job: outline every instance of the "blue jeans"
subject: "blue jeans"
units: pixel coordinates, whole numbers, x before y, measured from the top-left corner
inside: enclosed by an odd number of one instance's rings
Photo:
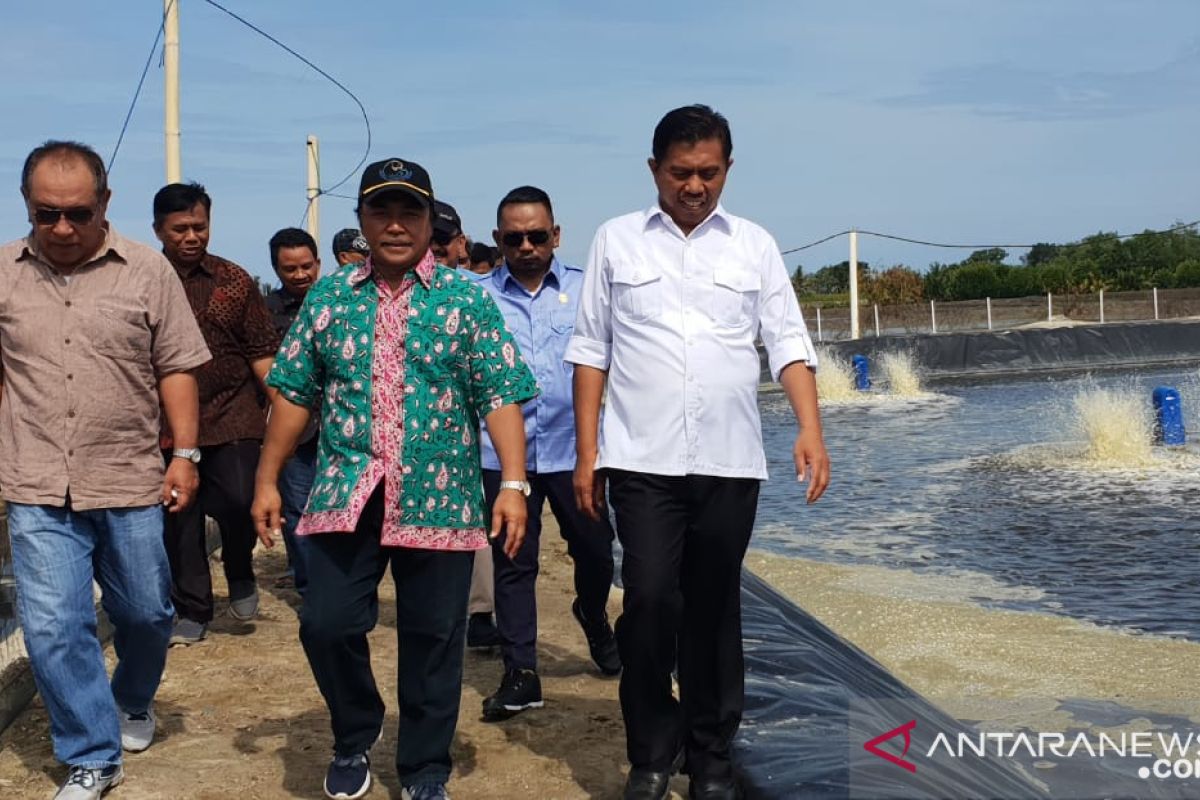
[[[76,511],[63,507],[9,503],[8,508],[9,534],[17,593],[18,614],[35,681],[49,714],[55,756],[67,765],[97,768],[122,762],[118,708],[133,714],[148,710],[163,673],[174,613],[170,598],[170,574],[163,539],[163,509],[157,506]],[[93,578],[101,585],[103,607],[114,628],[113,641],[118,661],[110,684],[97,631]]]
[[[315,474],[318,439],[314,438],[298,446],[293,456],[287,462],[282,470],[278,484],[282,502],[282,534],[295,587],[299,594],[304,595],[307,588],[307,571],[304,560],[305,536],[296,536],[295,531],[306,505]]]

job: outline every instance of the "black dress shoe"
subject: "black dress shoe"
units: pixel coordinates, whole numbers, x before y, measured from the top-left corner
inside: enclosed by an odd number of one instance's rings
[[[689,788],[689,799],[694,800],[741,800],[743,796],[734,778],[701,778],[691,780]]]
[[[632,768],[626,783],[623,796],[624,800],[664,800],[668,796],[671,774],[669,770],[659,771],[641,768]]]

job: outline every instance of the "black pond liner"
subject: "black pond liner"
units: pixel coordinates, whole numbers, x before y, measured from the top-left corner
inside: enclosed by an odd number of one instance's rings
[[[969,798],[1156,798],[1200,796],[1200,782],[1141,780],[1134,773],[1143,760],[1113,760],[1079,757],[1063,760],[1051,769],[1039,769],[1034,758],[1020,754],[1014,759],[981,758],[968,751],[964,759],[925,759],[936,730],[954,738],[959,731],[977,738],[978,730],[948,716],[899,681],[872,658],[817,621],[748,570],[742,570],[743,629],[746,671],[746,702],[744,718],[733,748],[740,779],[747,798],[880,800],[884,798],[965,800]],[[914,774],[865,751],[862,744],[912,720],[918,721],[907,758],[917,763]],[[898,736],[877,746],[899,757],[903,741]],[[1130,719],[1145,718],[1145,714],[1130,710]]]

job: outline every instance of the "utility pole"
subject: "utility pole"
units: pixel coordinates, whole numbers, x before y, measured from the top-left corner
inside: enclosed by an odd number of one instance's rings
[[[318,244],[318,250],[320,245],[319,226],[320,187],[319,166],[319,145],[318,138],[310,134],[307,138],[307,190],[308,208],[306,216],[308,232]]]
[[[851,328],[850,339],[860,339],[860,327],[858,297],[858,243],[857,230],[852,228],[849,235],[850,246],[849,267],[849,288],[850,322]]]
[[[166,179],[167,183],[177,183],[182,180],[179,83],[179,0],[164,0],[164,71],[165,109],[164,126]]]

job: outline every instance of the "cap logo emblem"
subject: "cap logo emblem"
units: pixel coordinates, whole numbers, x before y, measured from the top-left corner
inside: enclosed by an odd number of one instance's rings
[[[408,181],[412,178],[413,172],[404,162],[394,159],[386,163],[380,170],[380,176],[386,181]]]

